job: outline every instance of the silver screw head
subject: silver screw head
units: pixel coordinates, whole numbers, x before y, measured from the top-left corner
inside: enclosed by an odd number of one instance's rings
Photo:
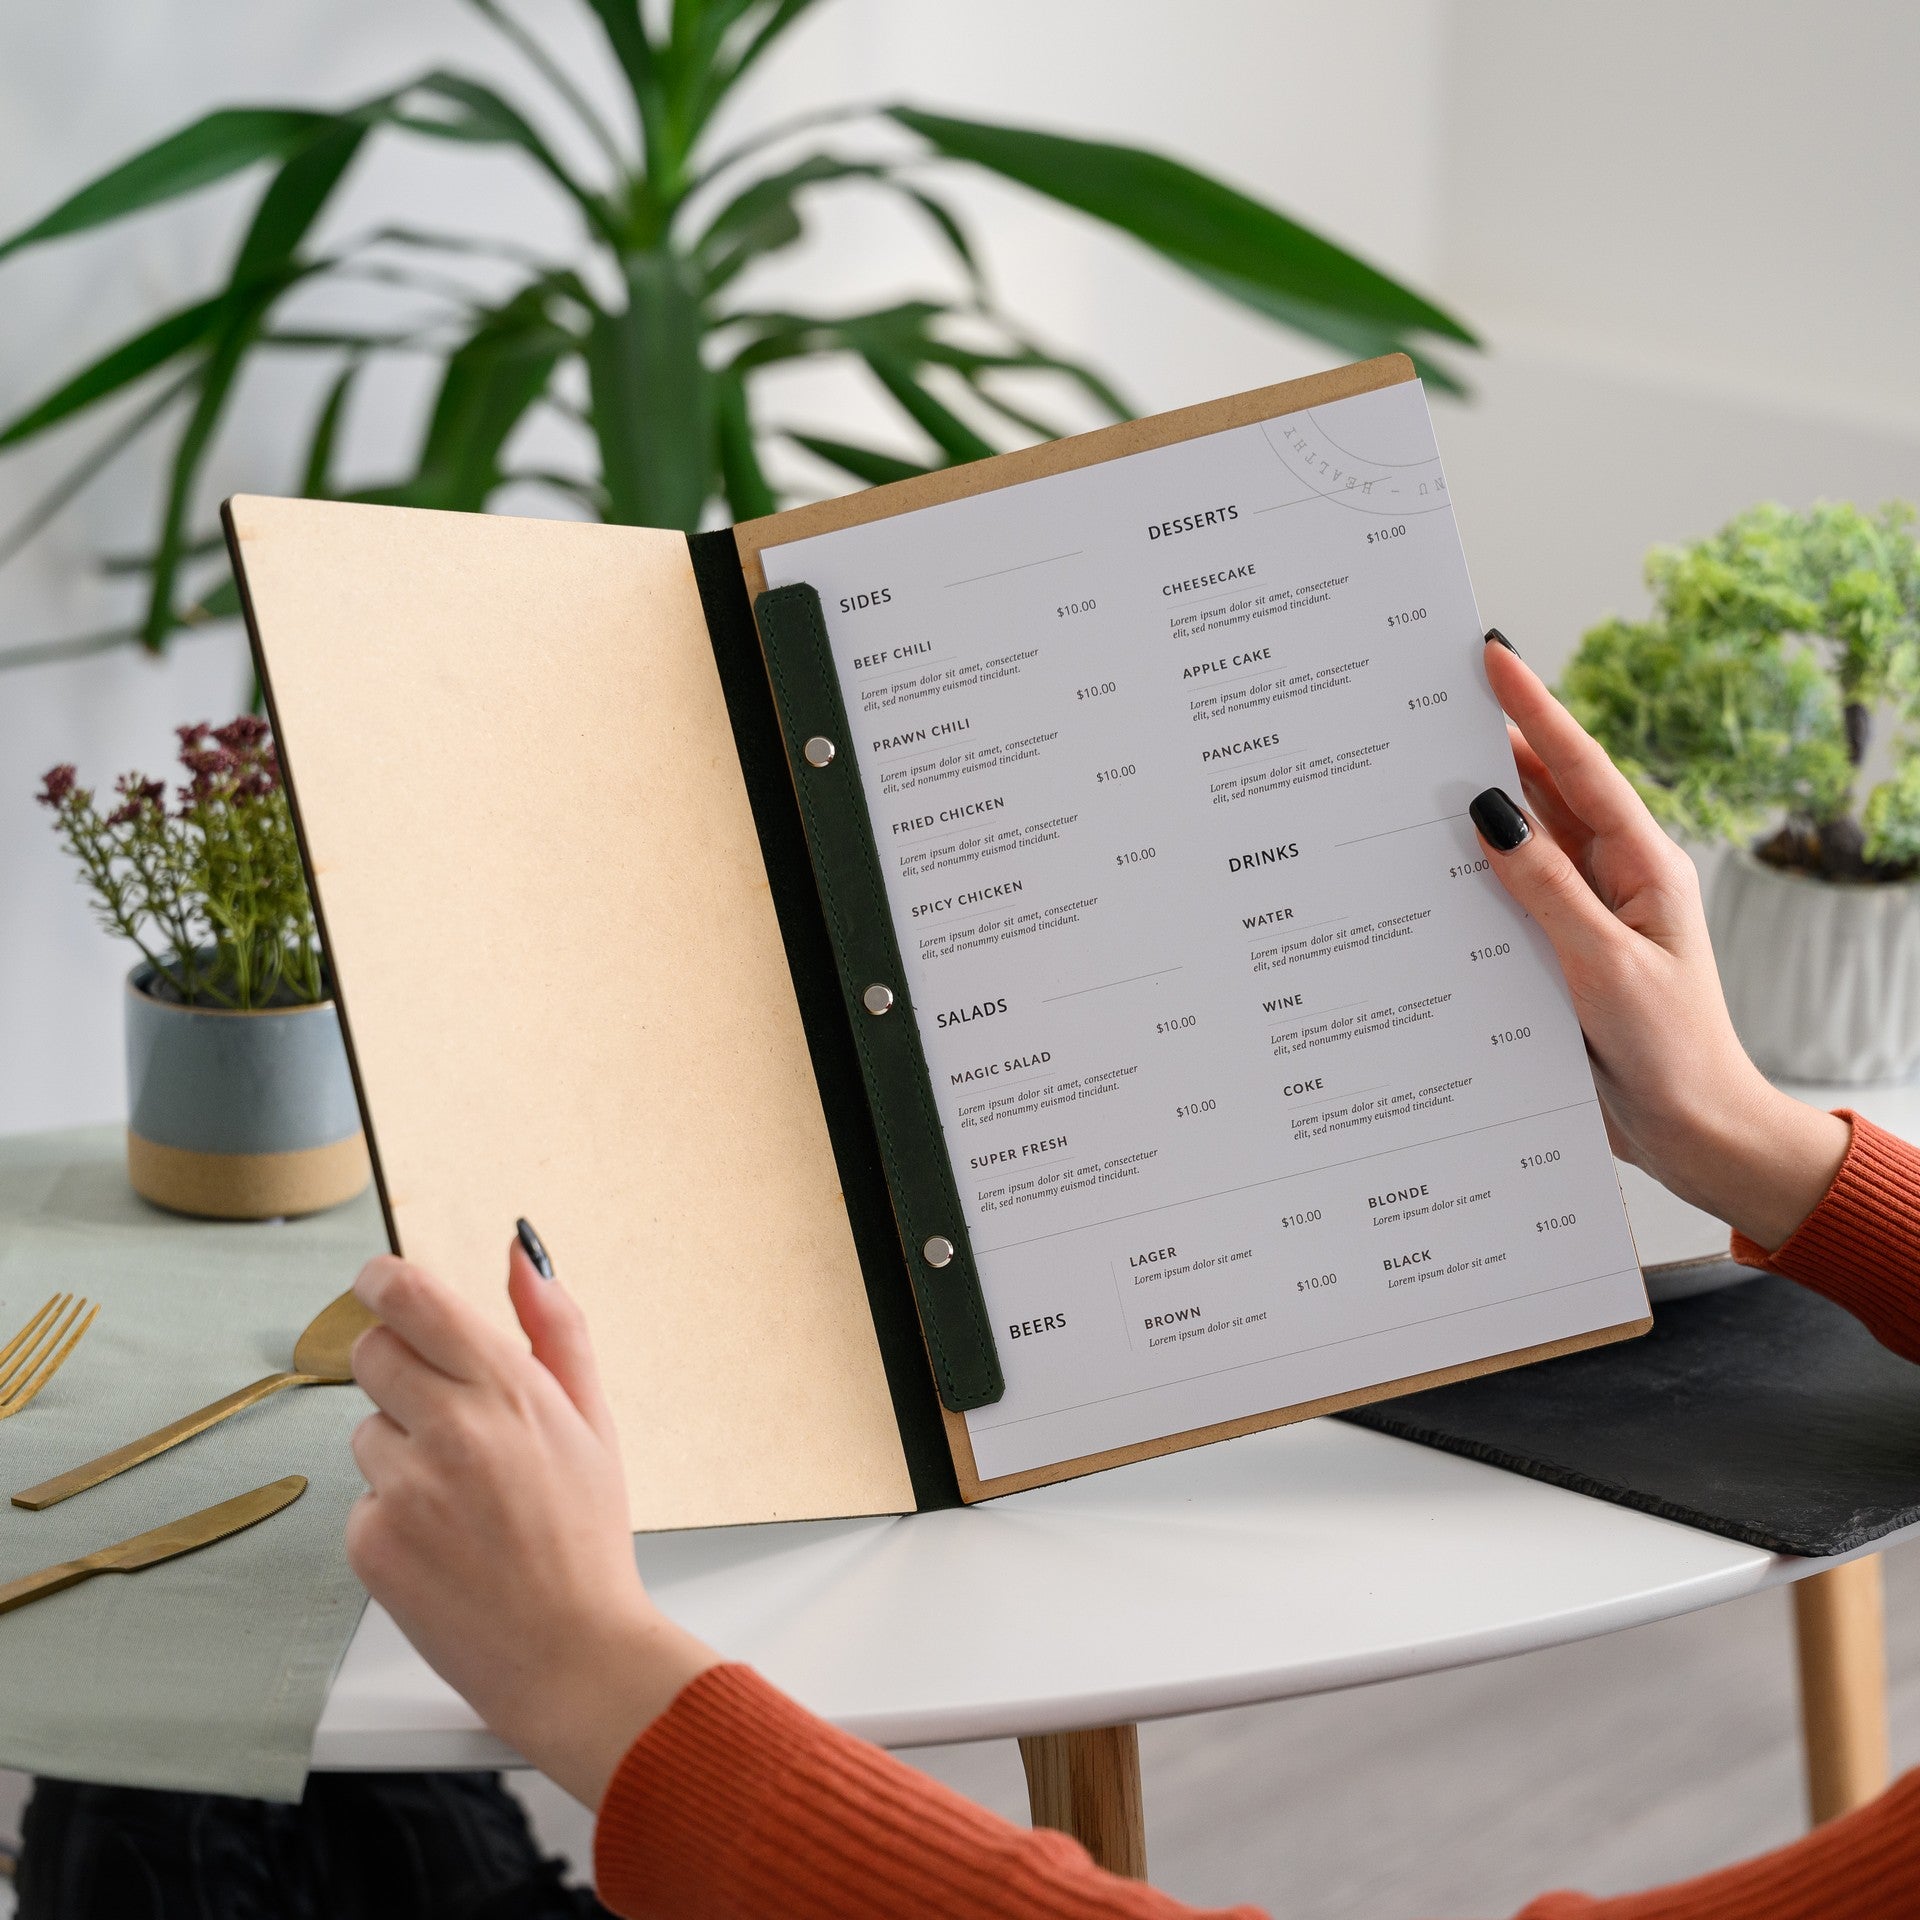
[[[925,1241],[922,1249],[923,1257],[928,1265],[936,1270],[944,1268],[953,1260],[956,1250],[952,1242],[943,1236],[933,1236]]]
[[[827,767],[835,759],[837,750],[834,742],[824,736],[815,735],[806,741],[803,750],[804,756],[810,765],[818,769]]]
[[[874,983],[867,987],[862,996],[862,1004],[871,1015],[880,1016],[888,1012],[894,1004],[895,996],[892,990],[884,984]]]

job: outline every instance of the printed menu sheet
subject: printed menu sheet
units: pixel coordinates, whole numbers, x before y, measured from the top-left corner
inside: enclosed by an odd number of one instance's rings
[[[1414,382],[775,547],[762,554],[770,586],[806,580],[821,593],[927,1059],[1008,1384],[1002,1401],[966,1415],[980,1477],[994,1478],[1618,1325],[1645,1314],[1645,1294],[1578,1027],[1550,947],[1500,887],[1466,814],[1475,792],[1517,783],[1501,716],[1483,680],[1481,628],[1422,390]]]

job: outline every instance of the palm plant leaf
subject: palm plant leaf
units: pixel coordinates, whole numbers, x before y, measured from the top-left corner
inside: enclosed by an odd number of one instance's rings
[[[715,382],[715,417],[722,482],[730,513],[736,521],[761,517],[778,509],[778,499],[762,468],[745,382],[731,373],[718,376]]]
[[[333,121],[334,115],[302,108],[254,107],[216,110],[98,176],[20,232],[0,242],[0,259],[25,247],[92,228],[198,190],[270,158],[284,160]]]
[[[1230,279],[1402,332],[1428,332],[1472,347],[1476,338],[1454,317],[1301,224],[1184,164],[1142,149],[966,120],[896,105],[888,113],[944,155],[988,169],[1132,235],[1181,266],[1207,268]]]
[[[699,299],[686,263],[662,252],[638,255],[628,263],[624,307],[595,310],[584,350],[610,519],[624,524],[695,527],[712,489],[715,455],[713,380],[702,355],[705,327]]]
[[[879,450],[839,440],[790,430],[788,437],[813,455],[844,472],[863,485],[879,485],[926,474],[928,468]]]
[[[155,530],[137,564],[147,591],[138,623],[71,642],[82,653],[130,636],[157,650],[174,630],[232,609],[233,592],[193,533],[213,453],[246,371],[258,353],[324,355],[324,378],[291,477],[307,495],[481,511],[504,486],[534,483],[607,520],[693,529],[720,499],[737,519],[778,507],[762,452],[782,439],[863,484],[883,483],[930,469],[879,448],[783,424],[762,406],[762,379],[796,363],[834,359],[861,369],[938,466],[1060,431],[1046,395],[1063,389],[1078,412],[1125,418],[1128,403],[1097,370],[1028,337],[991,294],[968,228],[922,174],[928,164],[983,169],[1132,236],[1214,291],[1292,330],[1359,356],[1428,341],[1475,344],[1458,319],[1284,214],[1163,154],[898,106],[824,109],[721,151],[706,136],[719,107],[819,0],[577,0],[598,26],[633,113],[609,117],[548,44],[530,0],[468,0],[538,76],[542,112],[475,76],[439,67],[334,112],[264,104],[211,112],[108,169],[0,245],[0,257],[157,207],[258,166],[270,170],[220,288],[144,326],[0,421],[0,454],[146,386],[146,397],[33,507],[11,538],[26,539],[144,430],[178,412]],[[318,254],[311,236],[373,135],[496,147],[518,155],[562,195],[579,222],[548,254],[485,232],[434,231],[393,220]],[[814,193],[877,190],[934,234],[951,291],[838,314],[745,306],[736,297],[741,275],[804,238]],[[426,356],[439,370],[429,419],[403,472],[375,486],[348,477],[342,446],[363,376],[390,355]],[[515,463],[512,448],[536,410],[583,429],[583,472]],[[301,288],[350,283],[388,305],[380,317],[313,324],[302,319]],[[589,177],[576,169],[547,112],[575,123],[604,163]],[[865,118],[893,147],[845,151],[838,129]],[[0,663],[65,656],[67,642],[0,655]],[[1452,372],[1419,358],[1433,384],[1457,391]],[[907,133],[917,157],[887,157]]]
[[[135,383],[211,338],[227,309],[227,296],[222,295],[182,308],[127,339],[0,428],[0,450],[32,438],[56,424]]]
[[[562,356],[578,348],[578,339],[550,317],[547,285],[524,288],[491,313],[448,360],[411,478],[393,485],[356,491],[352,497],[380,503],[479,512],[506,478],[502,462],[506,442],[534,404],[542,397]]]

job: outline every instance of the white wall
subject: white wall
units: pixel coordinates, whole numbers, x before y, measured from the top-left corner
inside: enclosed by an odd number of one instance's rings
[[[808,23],[746,104],[758,120],[828,97],[898,98],[1115,135],[1177,151],[1248,185],[1448,299],[1494,342],[1471,408],[1446,408],[1440,425],[1483,609],[1551,671],[1596,617],[1641,604],[1639,561],[1649,542],[1706,530],[1754,498],[1920,494],[1920,369],[1907,350],[1920,266],[1908,236],[1920,209],[1920,165],[1907,97],[1920,20],[1897,0],[1541,4],[1536,0],[1222,0],[1183,8],[1126,0],[840,0]],[[0,231],[22,223],[83,175],[211,103],[246,98],[340,101],[436,61],[512,70],[458,1],[67,0],[0,21]],[[41,768],[71,758],[93,778],[164,759],[174,722],[230,712],[244,695],[245,668],[231,632],[188,638],[159,666],[124,655],[0,676],[0,1132],[118,1113],[120,950],[95,930],[29,795]],[[1330,357],[1223,309],[1129,245],[986,182],[968,187],[1003,291],[1047,335],[1106,364],[1144,407],[1168,406],[1303,371]],[[0,417],[140,319],[207,286],[245,191],[221,190],[196,207],[0,265]],[[151,511],[150,472],[106,483],[0,577],[0,648],[105,625],[122,605],[87,575],[90,554],[137,545]],[[355,184],[337,229],[396,210],[562,239],[565,216],[510,160],[412,147],[387,149]],[[785,280],[830,300],[910,285],[927,257],[872,206],[848,205]],[[300,375],[292,370],[249,388],[209,492],[288,486]],[[808,376],[781,395],[791,413],[827,431],[884,417],[851,383]],[[401,447],[421,396],[397,385],[357,422],[356,456],[375,472]],[[85,429],[66,445],[0,461],[0,526],[87,442]]]
[[[1687,0],[1541,6],[1533,0],[1457,0],[1447,52],[1440,284],[1497,345],[1477,404],[1441,429],[1483,611],[1551,670],[1604,613],[1643,607],[1638,564],[1648,544],[1706,532],[1755,499],[1920,497],[1920,361],[1911,350],[1920,294],[1920,143],[1914,139],[1910,79],[1920,47],[1920,14],[1894,0]]]

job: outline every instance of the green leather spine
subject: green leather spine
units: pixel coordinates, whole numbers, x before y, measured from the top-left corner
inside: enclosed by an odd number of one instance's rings
[[[818,594],[803,583],[761,593],[755,612],[810,855],[875,1126],[896,1219],[940,1399],[954,1412],[991,1404],[1004,1394],[1004,1381],[907,987],[845,708]],[[836,752],[824,768],[806,760],[804,745],[817,736],[833,742]],[[949,1242],[954,1252],[944,1267],[930,1265],[923,1250],[935,1238]],[[870,1012],[863,997],[872,986],[884,986],[894,997],[883,1013]]]

